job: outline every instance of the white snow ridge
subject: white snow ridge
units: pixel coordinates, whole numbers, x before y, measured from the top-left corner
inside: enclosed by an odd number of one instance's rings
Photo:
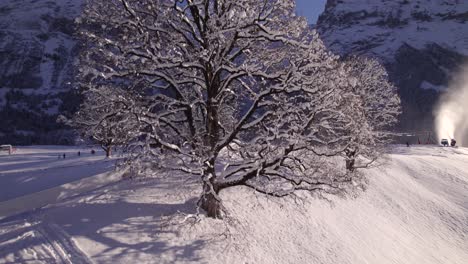
[[[468,258],[468,149],[430,146],[394,147],[386,164],[366,171],[369,180],[368,189],[354,197],[311,197],[307,199],[293,198],[277,199],[260,195],[242,187],[231,188],[221,194],[230,216],[225,220],[214,220],[197,213],[195,204],[201,188],[197,180],[187,181],[186,175],[167,174],[157,179],[109,181],[81,194],[68,196],[40,209],[3,219],[0,223],[0,263],[454,263],[465,264]],[[36,149],[20,150],[19,156],[25,157],[40,170],[47,171],[46,164],[56,164],[48,171],[60,174],[58,163],[81,164],[82,168],[97,166],[83,161],[97,158],[68,156],[65,160],[51,162],[57,152],[64,152],[64,149]],[[38,183],[53,179],[30,170],[22,169],[18,160],[1,155],[0,162],[2,192],[7,189],[5,182],[14,187],[11,176],[24,179],[31,175]],[[63,178],[73,170],[62,165]],[[74,167],[73,174],[79,174],[78,167]],[[15,199],[3,200],[3,205]],[[44,188],[52,187],[44,183]]]

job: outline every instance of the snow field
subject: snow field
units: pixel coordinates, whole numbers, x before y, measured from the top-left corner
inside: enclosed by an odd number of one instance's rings
[[[103,154],[99,149],[95,155],[90,154],[90,148],[50,146],[39,146],[35,147],[20,148],[12,155],[0,155],[0,219],[21,212],[34,209],[89,190],[119,179],[119,175],[113,172],[115,159],[105,159]],[[65,160],[63,154],[67,155]],[[81,155],[77,156],[80,150]]]
[[[42,209],[0,221],[0,263],[131,263],[456,263],[465,264],[468,259],[468,149],[418,146],[409,148],[399,146],[394,148],[386,164],[366,171],[369,181],[368,190],[356,195],[344,197],[328,196],[323,199],[299,193],[297,198],[278,199],[266,197],[241,187],[229,189],[221,193],[230,216],[224,220],[209,219],[197,213],[195,204],[201,189],[196,179],[169,172],[163,172],[157,180],[152,178],[120,181],[68,199]]]

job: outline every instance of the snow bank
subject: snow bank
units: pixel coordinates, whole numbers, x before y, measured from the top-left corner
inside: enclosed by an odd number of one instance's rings
[[[468,149],[432,147],[396,147],[386,165],[367,171],[369,182],[368,190],[354,197],[341,198],[330,196],[325,199],[310,197],[306,200],[269,198],[243,188],[234,188],[221,193],[231,217],[223,221],[211,219],[196,215],[195,204],[200,188],[196,180],[168,173],[160,179],[147,179],[135,181],[126,181],[70,199],[37,212],[0,222],[0,262],[68,262],[125,263],[457,263],[464,264],[468,257]]]

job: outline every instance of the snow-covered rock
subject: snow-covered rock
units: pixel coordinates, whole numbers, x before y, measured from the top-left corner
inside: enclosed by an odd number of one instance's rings
[[[66,105],[62,105],[63,100],[70,92],[70,86],[71,66],[76,53],[74,49],[76,43],[73,39],[74,29],[74,18],[80,14],[82,0],[63,0],[51,1],[39,0],[35,1],[27,0],[2,0],[0,4],[0,118],[3,124],[0,129],[6,136],[0,139],[6,141],[17,135],[16,130],[34,131],[36,139],[32,136],[24,137],[20,136],[16,138],[28,138],[34,142],[51,130],[58,129],[55,123],[56,114],[65,110],[73,104],[69,99]]]
[[[417,130],[432,128],[432,109],[438,98],[441,87],[447,87],[452,74],[468,57],[468,1],[458,0],[427,0],[423,1],[393,0],[377,0],[373,1],[365,0],[328,0],[326,5],[325,12],[320,16],[317,27],[324,41],[331,50],[343,55],[354,54],[370,56],[379,58],[388,68],[392,79],[400,90],[404,111],[402,119],[402,127]]]

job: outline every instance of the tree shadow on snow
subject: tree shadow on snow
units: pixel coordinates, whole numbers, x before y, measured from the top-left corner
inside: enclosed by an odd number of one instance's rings
[[[43,211],[44,221],[57,223],[69,235],[75,237],[84,237],[89,240],[99,243],[105,249],[96,256],[114,262],[130,256],[136,261],[140,258],[144,259],[151,255],[157,263],[157,258],[163,256],[172,261],[200,261],[197,253],[203,246],[205,241],[198,239],[189,243],[181,241],[177,223],[171,223],[170,216],[178,214],[195,214],[195,198],[182,203],[178,204],[152,203],[130,203],[122,200],[118,200],[111,203],[75,203],[50,209],[53,212]],[[167,243],[175,239],[177,243]]]
[[[207,243],[202,239],[195,239],[191,241],[183,241],[180,236],[179,223],[171,221],[171,216],[179,214],[195,214],[194,198],[182,204],[132,203],[119,200],[112,203],[73,203],[32,213],[20,215],[0,221],[0,263],[7,262],[6,258],[14,256],[14,263],[27,263],[31,261],[56,262],[68,262],[63,259],[56,259],[61,256],[60,250],[66,252],[68,259],[75,263],[87,263],[88,261],[79,261],[87,258],[70,238],[86,238],[90,244],[84,246],[80,244],[79,247],[85,249],[97,243],[102,250],[91,258],[103,259],[109,263],[119,263],[124,259],[131,260],[135,263],[149,261],[160,264],[162,257],[165,263],[182,262],[200,262],[201,260],[197,253]],[[53,248],[52,244],[58,244],[61,249]],[[49,251],[55,249],[55,254]]]

